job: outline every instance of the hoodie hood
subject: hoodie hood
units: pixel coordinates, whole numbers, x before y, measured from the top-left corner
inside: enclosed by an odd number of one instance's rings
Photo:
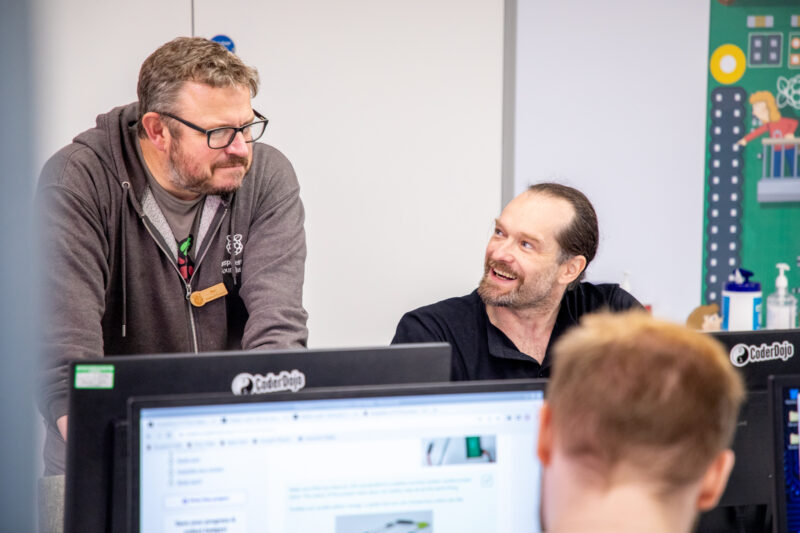
[[[97,116],[95,127],[80,134],[72,141],[77,144],[85,146],[94,152],[103,165],[111,170],[110,174],[114,175],[122,188],[125,182],[129,183],[135,200],[134,205],[137,211],[141,213],[140,205],[147,187],[145,175],[147,171],[142,162],[136,131],[136,126],[138,119],[138,103],[134,102],[125,106],[116,107],[109,112]]]

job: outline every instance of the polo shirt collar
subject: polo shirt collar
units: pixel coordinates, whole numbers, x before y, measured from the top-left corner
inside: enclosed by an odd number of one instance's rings
[[[492,324],[486,311],[486,305],[481,301],[483,315],[485,320],[489,354],[494,357],[527,361],[538,364],[536,360],[520,351],[510,339],[498,328]],[[562,298],[559,310],[541,366],[545,368],[550,366],[552,359],[551,348],[556,340],[568,329],[578,323],[578,319],[568,297],[572,291],[566,290]]]

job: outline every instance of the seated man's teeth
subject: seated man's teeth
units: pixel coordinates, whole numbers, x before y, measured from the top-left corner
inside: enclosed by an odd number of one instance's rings
[[[516,279],[516,277],[512,274],[506,273],[495,269],[494,271],[496,275],[503,278],[511,280]]]

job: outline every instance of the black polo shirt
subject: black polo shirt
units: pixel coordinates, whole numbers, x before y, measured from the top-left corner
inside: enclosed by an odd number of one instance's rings
[[[571,327],[577,324],[582,315],[605,309],[617,311],[643,307],[634,297],[615,284],[599,284],[582,283],[577,287],[565,292],[542,364],[520,351],[506,335],[489,321],[485,306],[476,290],[466,296],[449,299],[408,312],[400,320],[392,344],[423,342],[448,342],[452,347],[452,358],[451,381],[469,380],[528,378],[538,378],[549,377],[552,360],[551,348],[556,340]]]

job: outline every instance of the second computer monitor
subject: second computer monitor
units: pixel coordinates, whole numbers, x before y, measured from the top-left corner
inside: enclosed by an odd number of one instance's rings
[[[539,532],[540,466],[536,453],[539,411],[544,400],[544,381],[505,381],[448,383],[435,386],[406,386],[306,391],[288,396],[252,398],[210,397],[206,396],[151,399],[132,402],[131,422],[133,533],[217,531],[229,533],[425,533],[455,531],[526,533]]]

